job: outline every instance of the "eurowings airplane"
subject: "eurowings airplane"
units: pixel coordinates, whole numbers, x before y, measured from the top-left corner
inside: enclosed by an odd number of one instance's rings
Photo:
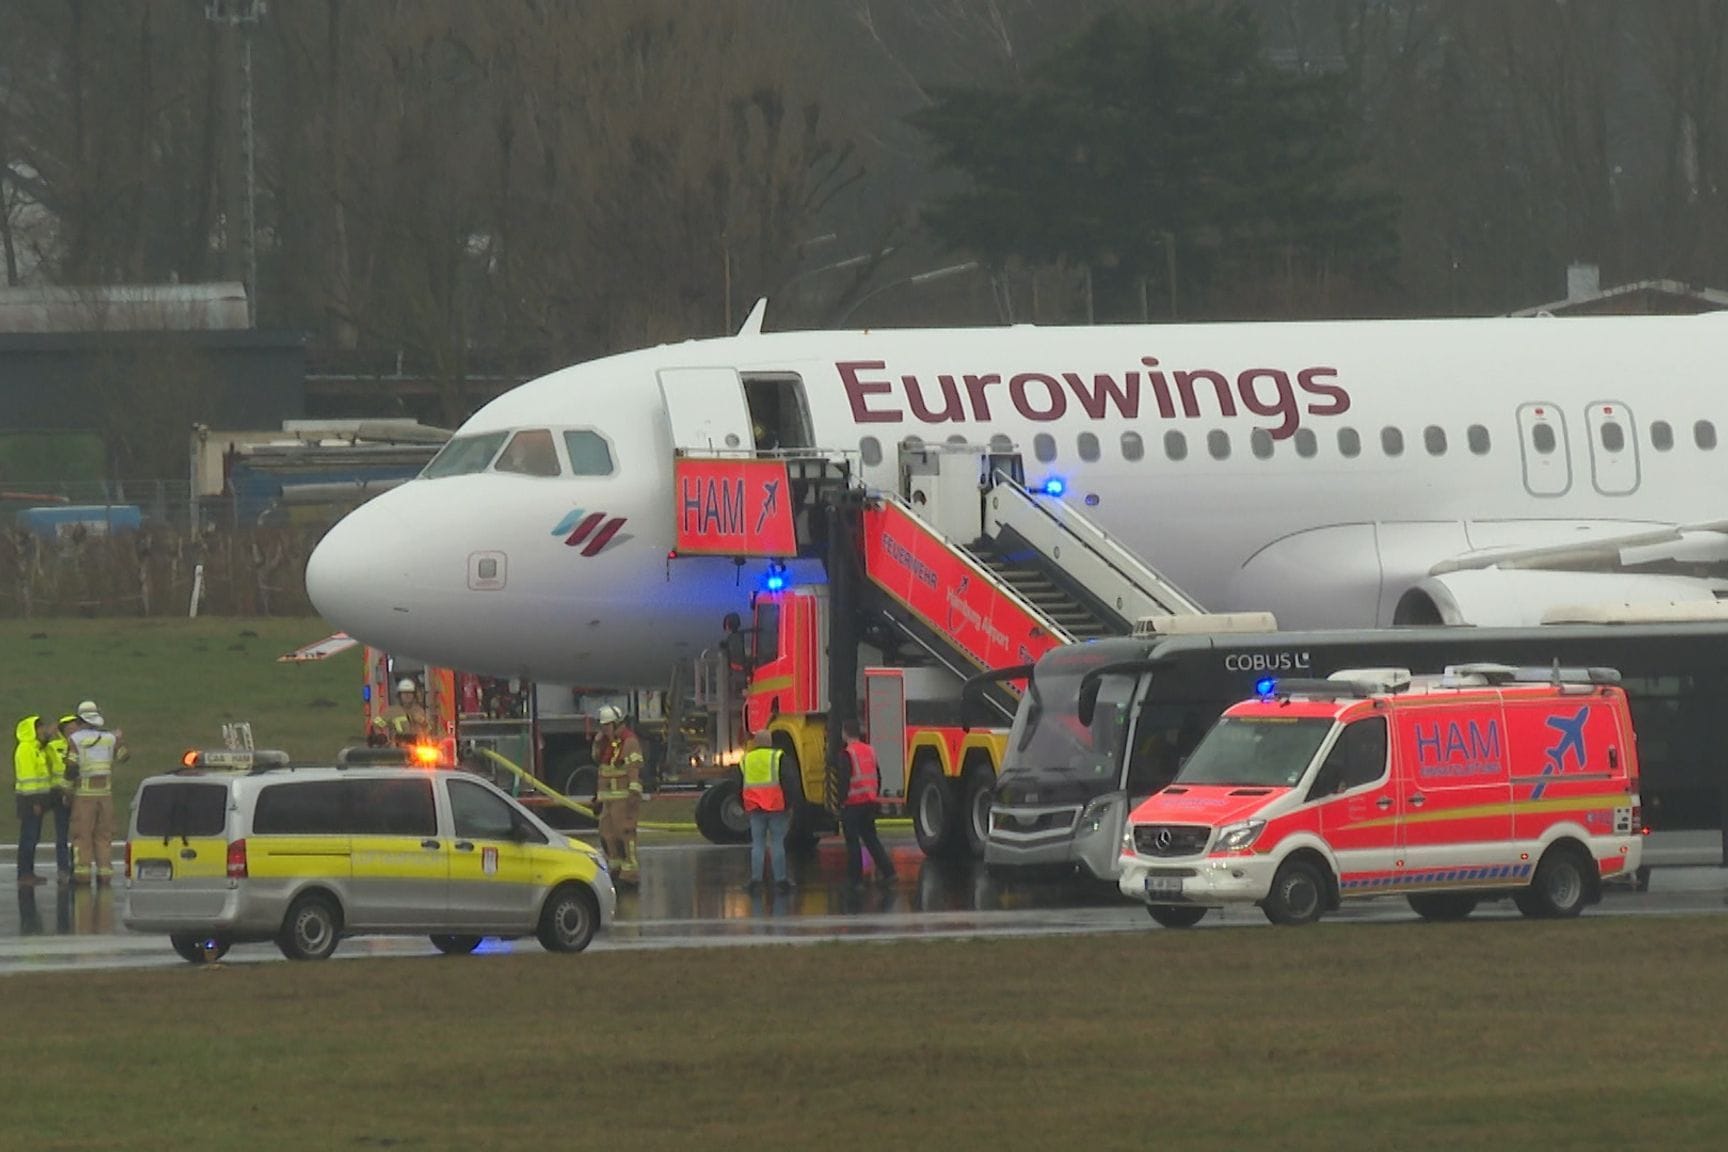
[[[1558,604],[1715,600],[1727,584],[1728,399],[1712,367],[1728,360],[1728,317],[1536,318],[762,333],[760,303],[738,336],[656,347],[569,367],[518,387],[476,412],[418,479],[380,496],[344,518],[317,547],[306,572],[311,599],[332,625],[397,654],[487,674],[622,687],[663,685],[673,660],[716,645],[723,614],[745,610],[765,566],[714,558],[668,559],[674,544],[674,451],[812,447],[853,451],[868,484],[892,490],[902,441],[1013,444],[1024,456],[1029,482],[1061,476],[1065,497],[1211,611],[1272,611],[1283,627],[1317,628],[1417,623],[1529,624]],[[789,579],[820,581],[819,567],[793,564]]]

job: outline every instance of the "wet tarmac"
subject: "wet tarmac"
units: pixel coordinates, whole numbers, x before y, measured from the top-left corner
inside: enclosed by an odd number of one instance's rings
[[[1077,880],[1001,881],[974,863],[927,860],[909,837],[885,837],[898,875],[892,885],[847,885],[844,848],[838,841],[824,841],[812,855],[793,861],[794,889],[747,892],[748,849],[673,837],[644,837],[641,888],[622,891],[614,927],[592,945],[595,951],[741,946],[867,939],[888,940],[1069,935],[1154,930],[1142,907],[1121,898],[1112,885]],[[182,965],[163,937],[129,934],[121,924],[125,884],[103,889],[57,884],[50,870],[45,885],[15,889],[17,899],[0,901],[0,973]],[[1645,859],[1654,866],[1648,892],[1615,886],[1588,915],[1728,914],[1728,878],[1716,833],[1674,833],[1650,838]],[[336,957],[437,955],[424,937],[345,939]],[[1354,903],[1332,918],[1349,922],[1383,922],[1415,919],[1402,899],[1386,898]],[[1266,926],[1257,908],[1210,912],[1201,928]],[[281,959],[273,944],[236,946],[229,962],[267,962]],[[483,944],[482,952],[539,951],[531,940]],[[1482,906],[1480,918],[1517,917],[1509,901]],[[11,872],[11,852],[0,848],[0,876]]]

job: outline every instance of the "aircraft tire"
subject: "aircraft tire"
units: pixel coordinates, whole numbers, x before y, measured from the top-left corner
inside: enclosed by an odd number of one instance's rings
[[[1205,917],[1208,908],[1183,905],[1148,905],[1147,910],[1152,920],[1166,928],[1189,928],[1199,923]]]
[[[748,819],[742,806],[741,786],[736,777],[728,777],[711,785],[701,793],[694,810],[694,818],[699,832],[712,843],[719,844],[747,843],[749,839]]]
[[[1473,894],[1463,893],[1428,893],[1411,895],[1406,898],[1410,906],[1422,919],[1433,922],[1459,921],[1468,917],[1478,905],[1479,898]]]
[[[230,950],[230,940],[217,936],[183,934],[170,935],[170,942],[177,954],[189,963],[197,964],[216,963]]]

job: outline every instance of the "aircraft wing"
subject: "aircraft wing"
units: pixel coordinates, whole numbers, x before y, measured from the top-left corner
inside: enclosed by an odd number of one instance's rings
[[[1444,560],[1430,568],[1431,577],[1485,569],[1555,571],[1608,572],[1728,579],[1728,520],[1695,524],[1647,528],[1575,543],[1559,543],[1520,548],[1484,549]]]
[[[1496,626],[1520,626],[1565,622],[1607,622],[1630,619],[1728,619],[1728,520],[1680,525],[1626,525],[1624,531],[1600,524],[1594,537],[1521,547],[1487,548],[1461,553],[1429,566],[1426,577],[1399,593],[1390,623]]]
[[[358,646],[358,642],[345,633],[339,632],[315,643],[304,646],[278,658],[278,662],[306,662],[322,660]]]

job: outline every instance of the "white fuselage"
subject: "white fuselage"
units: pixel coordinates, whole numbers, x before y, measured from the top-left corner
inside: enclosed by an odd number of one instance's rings
[[[1704,318],[1507,319],[749,334],[638,351],[564,369],[519,387],[480,410],[457,435],[550,428],[559,442],[561,476],[524,476],[488,470],[415,481],[367,503],[330,532],[308,566],[309,593],[328,620],[368,643],[431,662],[487,673],[608,686],[663,685],[672,660],[717,644],[724,613],[746,610],[764,563],[667,557],[674,544],[673,448],[752,447],[737,382],[770,379],[802,392],[813,446],[858,452],[868,483],[892,489],[901,440],[1010,441],[1024,456],[1029,481],[1060,475],[1074,504],[1212,611],[1271,610],[1285,628],[1389,624],[1397,599],[1437,564],[1480,550],[1572,543],[1649,527],[1715,520],[1728,451],[1715,437],[1728,426],[1728,404],[1710,381],[1718,343],[1728,352],[1728,320]],[[574,476],[563,433],[597,432],[610,449],[610,474]],[[821,578],[817,568],[794,565],[793,580]],[[691,396],[715,411],[690,416]],[[582,540],[569,537],[598,512]]]

